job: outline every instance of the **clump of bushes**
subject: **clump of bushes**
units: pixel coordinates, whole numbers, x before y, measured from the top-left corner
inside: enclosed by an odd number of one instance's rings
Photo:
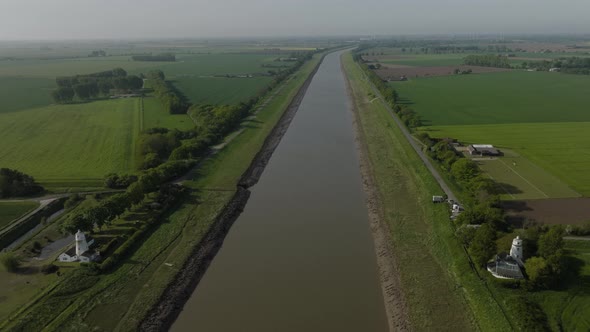
[[[21,264],[20,260],[13,252],[9,251],[0,254],[0,262],[7,272],[11,272],[13,273],[17,272]]]

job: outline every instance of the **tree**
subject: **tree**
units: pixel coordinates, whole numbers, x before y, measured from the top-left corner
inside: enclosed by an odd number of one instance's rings
[[[52,97],[56,103],[67,103],[72,101],[75,94],[74,90],[72,88],[68,87],[59,87],[51,93]]]
[[[532,257],[525,261],[525,267],[529,280],[529,285],[533,288],[544,288],[548,287],[550,280],[549,281],[551,270],[547,262],[544,258],[540,257]]]
[[[7,272],[11,272],[13,273],[17,271],[21,264],[20,259],[11,251],[0,254],[0,262],[4,267]]]
[[[559,226],[554,226],[546,233],[540,236],[538,243],[538,252],[543,258],[547,259],[555,254],[560,255],[563,249],[564,245],[564,239],[563,241],[564,232],[563,228]]]
[[[451,173],[454,177],[460,181],[467,182],[481,173],[477,165],[472,161],[466,158],[462,158],[453,163],[451,169]]]
[[[45,189],[37,184],[34,178],[16,170],[5,168],[0,168],[0,198],[6,198],[16,196],[27,196],[37,194],[43,191]]]
[[[143,86],[143,79],[140,78],[140,77],[133,75],[127,77],[129,89],[141,89]]]
[[[497,251],[495,240],[496,238],[496,232],[489,224],[484,224],[478,228],[472,241],[469,250],[473,260],[478,266],[484,266],[489,260]]]
[[[112,76],[119,77],[123,77],[127,76],[127,72],[124,69],[120,68],[116,68],[112,70]]]
[[[114,88],[114,85],[111,83],[112,82],[100,80],[98,84],[98,88],[101,94],[105,95],[105,96],[109,95],[110,91],[110,90]]]
[[[87,84],[77,84],[79,85],[75,85],[73,89],[74,89],[75,94],[77,95],[79,99],[83,100],[87,100],[90,98],[91,94],[90,95],[90,90]]]

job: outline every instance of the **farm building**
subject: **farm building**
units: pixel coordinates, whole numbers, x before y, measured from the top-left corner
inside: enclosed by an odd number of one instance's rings
[[[100,255],[89,247],[94,244],[94,239],[87,239],[84,233],[79,230],[75,235],[75,246],[71,248],[65,252],[59,255],[58,261],[63,262],[86,262],[95,261]]]
[[[498,254],[494,262],[488,263],[487,269],[494,277],[502,279],[523,279],[524,275],[522,270],[524,265],[522,260],[523,254],[522,240],[517,236],[512,243],[510,254],[504,253]]]
[[[471,155],[490,156],[500,156],[501,152],[492,145],[486,144],[474,144],[468,146],[468,150]]]

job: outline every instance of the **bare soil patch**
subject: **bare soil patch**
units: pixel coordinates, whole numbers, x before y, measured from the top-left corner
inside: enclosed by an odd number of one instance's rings
[[[580,224],[590,220],[590,198],[560,198],[558,199],[524,200],[520,201],[506,201],[502,203],[503,207],[507,214],[511,222],[515,223],[516,225],[521,226],[524,222],[531,221],[544,224],[558,224],[567,225]]]
[[[473,74],[500,72],[508,71],[511,69],[474,66],[461,65],[457,66],[447,66],[425,67],[418,67],[384,66],[375,71],[382,79],[390,81],[397,81],[402,80],[402,76],[408,79],[423,77],[443,76],[454,75],[454,71],[457,69],[464,71],[471,70]]]

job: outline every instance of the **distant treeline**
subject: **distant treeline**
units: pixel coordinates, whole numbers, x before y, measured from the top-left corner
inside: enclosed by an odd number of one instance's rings
[[[0,198],[17,197],[28,196],[37,194],[43,192],[44,188],[35,182],[34,178],[19,171],[7,168],[0,168]]]
[[[134,55],[131,57],[133,61],[152,61],[171,62],[175,62],[176,58],[174,54],[161,54],[159,55]]]
[[[81,100],[87,100],[101,96],[108,96],[112,89],[120,90],[124,91],[141,89],[143,85],[143,80],[140,76],[132,75],[128,76],[126,71],[121,68],[116,68],[112,70],[94,73],[86,75],[67,76],[57,77],[56,81],[58,88],[52,92],[52,97],[56,103],[67,103],[72,101],[76,97]]]
[[[526,69],[536,69],[542,71],[548,71],[552,68],[558,68],[560,72],[572,74],[590,75],[590,58],[571,57],[567,58],[560,58],[555,60],[549,61],[541,61],[525,63],[522,64],[522,67]]]
[[[503,68],[512,68],[509,62],[508,57],[499,55],[489,54],[484,55],[470,55],[466,56],[463,60],[463,65],[468,65],[488,67]]]

